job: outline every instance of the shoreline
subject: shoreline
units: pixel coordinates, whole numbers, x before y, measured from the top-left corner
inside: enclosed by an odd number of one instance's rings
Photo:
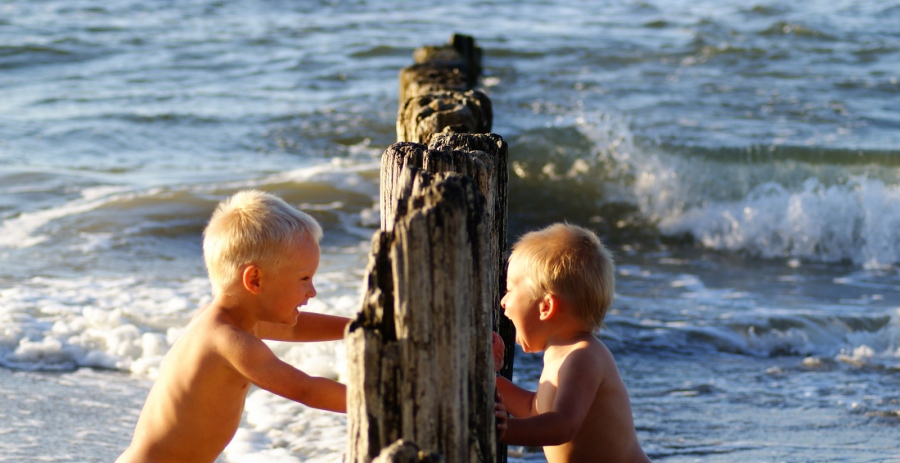
[[[130,443],[134,427],[152,380],[134,377],[126,373],[81,368],[70,372],[45,372],[12,370],[0,367],[0,390],[4,400],[0,400],[0,445],[3,450],[0,461],[24,462],[41,461],[64,462],[110,462],[115,460]]]

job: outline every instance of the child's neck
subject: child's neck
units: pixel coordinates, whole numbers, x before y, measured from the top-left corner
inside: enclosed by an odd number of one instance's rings
[[[545,346],[545,351],[549,351],[556,347],[570,346],[574,343],[594,338],[593,334],[591,330],[580,327],[576,329],[562,329],[548,336]]]
[[[216,308],[219,314],[229,323],[245,331],[251,332],[255,330],[260,320],[255,315],[253,301],[241,296],[240,292],[225,291],[216,296],[211,306]]]

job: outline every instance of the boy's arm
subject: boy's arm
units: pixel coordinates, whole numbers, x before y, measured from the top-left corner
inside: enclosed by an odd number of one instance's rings
[[[503,403],[509,413],[516,417],[530,417],[533,413],[533,407],[535,392],[520,387],[503,377],[497,375],[496,382],[497,391],[503,396]]]
[[[263,339],[285,341],[309,342],[338,340],[343,339],[346,326],[350,322],[349,318],[324,314],[307,312],[300,312],[296,323],[292,326],[266,322],[259,322],[257,335]]]
[[[602,382],[602,370],[599,359],[582,349],[572,352],[559,368],[557,390],[550,410],[525,418],[510,418],[501,440],[508,444],[532,446],[550,446],[559,445],[572,441],[585,419]]]
[[[281,360],[259,339],[245,332],[235,329],[230,329],[225,335],[219,338],[218,347],[222,354],[238,372],[260,388],[311,407],[338,412],[346,412],[346,386],[328,378],[312,377]]]

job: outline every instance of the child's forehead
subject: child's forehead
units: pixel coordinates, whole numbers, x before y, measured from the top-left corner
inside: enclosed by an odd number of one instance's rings
[[[287,262],[295,264],[313,263],[317,263],[320,257],[320,248],[317,241],[312,237],[306,237],[287,244],[283,249],[279,256],[278,260],[283,263]]]
[[[510,278],[522,279],[524,277],[528,274],[527,262],[525,262],[522,258],[518,257],[515,252],[510,257],[508,261],[508,266],[507,273]]]

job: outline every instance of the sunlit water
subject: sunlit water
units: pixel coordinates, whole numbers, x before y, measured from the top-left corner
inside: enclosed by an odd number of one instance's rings
[[[323,259],[311,310],[350,316],[356,313],[370,238],[379,220],[376,204],[379,154],[394,141],[398,76],[416,46],[444,43],[453,31],[473,34],[485,51],[483,87],[494,103],[494,130],[510,144],[510,236],[561,219],[595,228],[609,244],[618,259],[617,299],[603,332],[630,390],[639,437],[653,461],[842,461],[900,461],[896,445],[900,421],[900,177],[900,2],[603,1],[584,6],[562,2],[461,2],[439,6],[386,2],[152,2],[86,0],[0,3],[0,263],[0,422],[0,461],[112,461],[124,448],[160,361],[196,309],[210,300],[200,253],[200,233],[217,201],[248,186],[272,191],[313,214],[324,225]],[[256,390],[248,398],[244,423],[221,461],[338,462],[345,450],[345,417],[313,410]],[[272,344],[281,357],[308,372],[345,380],[346,358],[342,341],[315,345]],[[515,378],[533,387],[541,357],[519,354]],[[513,448],[513,461],[543,461],[540,450]]]

